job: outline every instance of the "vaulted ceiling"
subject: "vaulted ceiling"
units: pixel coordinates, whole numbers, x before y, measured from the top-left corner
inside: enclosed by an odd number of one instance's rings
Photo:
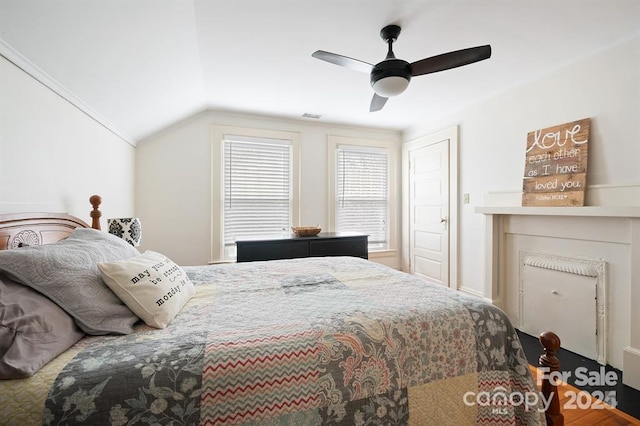
[[[337,0],[311,1],[291,0],[0,0],[0,53],[23,68],[48,80],[125,138],[135,142],[199,111],[210,109],[301,119],[304,113],[321,115],[320,121],[400,130],[464,107],[640,34],[640,0]],[[380,29],[391,22],[403,27],[394,49],[396,56],[410,62],[453,50],[487,44],[492,45],[492,58],[460,68],[413,78],[406,92],[389,100],[382,112],[369,113],[369,104],[372,94],[368,75],[317,60],[310,55],[319,48],[375,64],[385,58],[387,48],[379,35]]]

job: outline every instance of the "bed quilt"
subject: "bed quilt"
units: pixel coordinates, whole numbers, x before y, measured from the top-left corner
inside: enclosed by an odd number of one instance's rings
[[[502,311],[480,300],[360,258],[326,257],[184,268],[198,289],[196,295],[166,329],[158,330],[142,325],[132,335],[86,337],[30,378],[0,382],[0,424],[191,425],[253,424],[260,425],[384,425],[545,424],[541,404],[534,399],[538,392],[514,329]]]

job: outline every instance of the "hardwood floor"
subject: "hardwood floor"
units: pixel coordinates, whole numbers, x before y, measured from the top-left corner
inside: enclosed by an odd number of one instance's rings
[[[575,397],[580,391],[580,390],[568,384],[562,384],[558,387],[558,391],[560,398],[560,404],[566,426],[583,426],[628,425],[636,425],[640,426],[640,420],[637,419],[598,400],[594,400],[587,402],[585,398],[580,401]],[[537,367],[531,366],[531,370],[535,378],[537,374]]]

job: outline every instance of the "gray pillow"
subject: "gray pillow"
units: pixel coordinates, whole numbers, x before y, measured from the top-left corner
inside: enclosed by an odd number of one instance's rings
[[[73,318],[52,301],[34,290],[0,275],[0,379],[17,379],[31,376],[51,360],[74,344],[85,335],[76,325]]]
[[[100,335],[112,333],[127,334],[133,332],[133,324],[138,321],[137,316],[103,283],[96,263],[125,259],[138,255],[139,251],[125,241],[108,233],[88,228],[77,228],[69,237],[56,243],[0,251],[0,269],[16,281],[30,287],[46,296],[71,315],[82,330],[88,334]]]

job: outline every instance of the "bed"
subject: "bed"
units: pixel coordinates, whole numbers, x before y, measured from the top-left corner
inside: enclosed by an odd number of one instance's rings
[[[120,260],[77,262],[70,256],[57,257],[58,245],[80,238],[107,238],[100,229],[99,198],[92,197],[92,227],[73,216],[54,214],[0,214],[0,278],[18,291],[47,294],[47,299],[71,317],[60,330],[51,330],[44,315],[39,326],[21,324],[36,333],[58,333],[54,341],[63,347],[47,350],[51,359],[37,361],[42,365],[22,369],[21,377],[0,380],[0,425],[72,424],[183,424],[346,425],[391,424],[437,425],[492,424],[545,425],[544,406],[515,331],[503,312],[486,302],[357,257],[328,257],[217,265],[180,267],[163,258],[153,266],[165,266],[163,280],[172,279],[175,298],[186,295],[178,310],[162,320],[124,313],[132,302],[105,283],[112,278],[104,275],[103,265],[119,264]],[[87,275],[102,277],[102,288],[85,295],[77,307],[49,288],[26,283],[24,269],[42,269],[51,288],[59,269],[72,269],[83,281]],[[58,264],[52,269],[50,264],[11,270],[13,258],[6,254],[41,250],[44,244]],[[94,305],[107,297],[121,303],[112,314],[94,310]],[[123,260],[138,259],[137,250],[123,246]],[[0,355],[11,350],[8,338],[3,337]],[[30,342],[32,357],[42,342]],[[6,299],[0,305],[8,312]]]

